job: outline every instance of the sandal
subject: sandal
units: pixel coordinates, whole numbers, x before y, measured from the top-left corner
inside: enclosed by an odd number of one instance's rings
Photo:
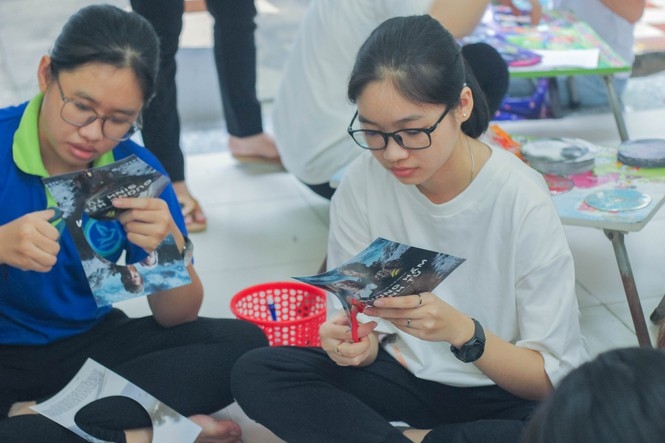
[[[188,233],[197,233],[205,231],[207,227],[207,220],[197,200],[192,197],[180,197],[178,198],[185,222]]]

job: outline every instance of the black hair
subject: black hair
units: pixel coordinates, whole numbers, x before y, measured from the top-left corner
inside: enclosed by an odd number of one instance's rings
[[[51,66],[53,74],[57,75],[61,70],[73,70],[87,63],[104,63],[120,68],[130,68],[135,72],[144,96],[144,102],[148,103],[154,94],[159,61],[159,40],[151,24],[137,13],[125,11],[114,6],[106,4],[95,4],[83,8],[69,18],[55,42],[51,54]]]
[[[661,441],[665,438],[665,420],[661,417],[665,406],[665,350],[635,347],[615,349],[601,354],[593,360],[582,365],[564,378],[549,399],[542,404],[523,435],[522,443],[554,443],[589,442],[618,443],[647,443]]]
[[[350,101],[354,103],[367,85],[375,81],[389,79],[404,98],[415,103],[443,104],[452,107],[458,106],[461,91],[466,84],[473,93],[474,108],[469,119],[461,125],[464,133],[474,138],[478,137],[487,129],[490,119],[487,102],[483,93],[466,61],[456,40],[439,22],[428,15],[420,16],[396,17],[386,20],[374,30],[360,48],[350,78],[347,94]]]

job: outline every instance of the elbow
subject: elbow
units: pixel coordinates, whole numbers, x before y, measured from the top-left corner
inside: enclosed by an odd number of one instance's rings
[[[553,388],[552,384],[548,381],[546,385],[547,386],[542,386],[541,389],[540,389],[533,393],[533,395],[529,400],[539,401],[539,402],[544,400],[551,395],[554,389]]]
[[[631,24],[634,25],[641,19],[643,15],[644,9],[636,9],[632,10],[627,10],[619,12],[614,11],[616,14]]]
[[[623,18],[630,23],[633,24],[637,23],[643,16],[646,4],[645,0],[635,0],[631,1],[627,1],[624,5],[624,7],[620,9],[617,6],[616,9],[611,7],[612,10]]]
[[[554,390],[554,387],[548,375],[545,372],[544,379],[538,384],[538,388],[533,393],[533,397],[529,400],[541,401],[545,399],[551,395]]]
[[[626,19],[626,20],[632,24],[636,24],[642,17],[643,13],[643,11],[639,11],[639,12],[627,16]]]

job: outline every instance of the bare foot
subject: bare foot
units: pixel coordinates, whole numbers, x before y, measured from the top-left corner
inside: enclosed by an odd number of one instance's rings
[[[207,226],[207,219],[197,200],[191,194],[184,181],[174,182],[173,187],[181,207],[182,212],[189,233],[203,232]]]
[[[256,135],[245,137],[240,137],[230,136],[229,141],[229,149],[234,157],[257,157],[276,160],[280,158],[274,139],[269,135],[265,133],[261,133]]]
[[[410,442],[418,443],[422,442],[425,437],[430,431],[431,430],[412,429],[408,429],[403,432],[404,436],[408,438],[412,441]]]
[[[30,406],[36,405],[36,401],[25,401],[23,402],[17,402],[13,404],[10,408],[8,413],[8,417],[11,417],[20,415],[24,415],[37,414],[34,410],[30,409]]]
[[[226,420],[218,420],[206,415],[195,415],[188,418],[193,422],[202,427],[202,430],[195,442],[196,443],[241,443],[241,429],[239,425],[232,421]]]

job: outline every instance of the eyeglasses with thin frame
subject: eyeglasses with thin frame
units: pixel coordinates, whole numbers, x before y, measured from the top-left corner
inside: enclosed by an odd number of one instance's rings
[[[104,137],[111,140],[121,142],[129,139],[133,134],[141,129],[141,113],[135,121],[131,121],[108,116],[100,116],[94,109],[87,105],[76,100],[65,97],[64,92],[57,76],[55,79],[63,104],[60,113],[62,119],[69,124],[79,127],[84,127],[99,119],[102,120],[102,125],[101,130]]]
[[[431,133],[434,132],[440,123],[450,111],[451,107],[447,106],[442,114],[436,122],[428,128],[411,128],[403,129],[393,132],[385,132],[377,130],[359,129],[353,129],[353,125],[358,115],[357,110],[347,130],[347,131],[357,145],[364,149],[373,150],[382,150],[386,148],[388,143],[389,138],[394,139],[402,148],[410,150],[418,150],[425,149],[431,146]]]

